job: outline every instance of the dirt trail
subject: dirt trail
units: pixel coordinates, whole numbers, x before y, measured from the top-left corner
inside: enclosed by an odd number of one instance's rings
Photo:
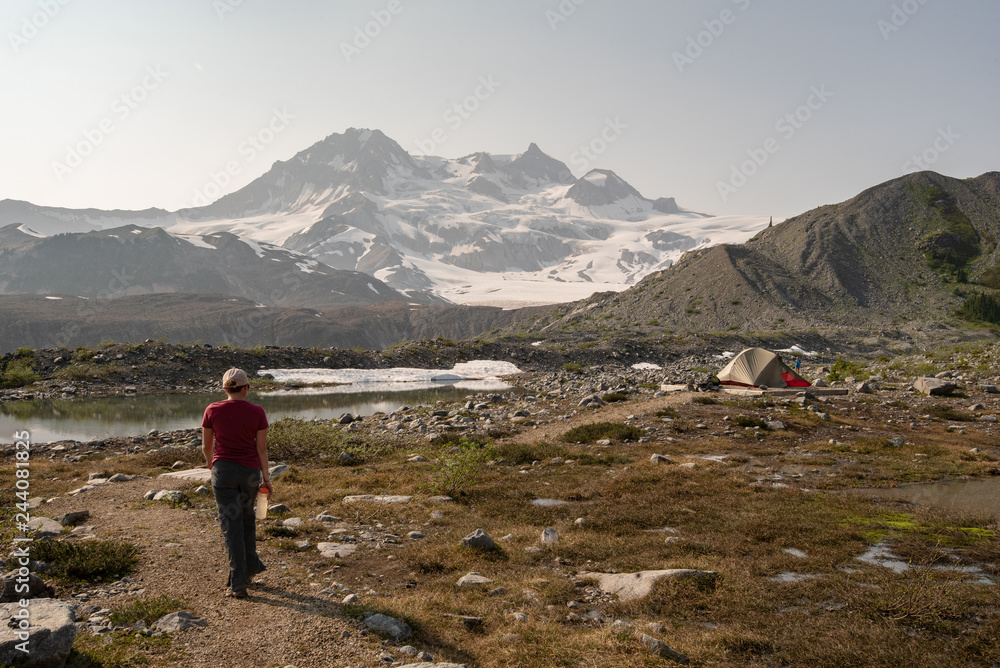
[[[331,596],[317,593],[326,586],[290,574],[281,567],[282,556],[260,544],[263,559],[268,568],[249,589],[250,597],[245,600],[224,598],[227,562],[218,522],[202,512],[171,507],[162,502],[141,506],[144,491],[177,486],[154,479],[104,485],[75,497],[63,497],[35,511],[32,515],[54,517],[72,510],[88,509],[92,514],[85,524],[94,525],[98,538],[124,540],[141,545],[140,564],[132,576],[146,592],[139,596],[96,597],[87,602],[113,608],[137,598],[164,595],[181,599],[188,604],[186,609],[208,620],[207,629],[180,632],[173,647],[188,654],[181,665],[193,668],[258,667],[294,665],[298,668],[327,668],[332,665],[384,666],[378,658],[380,644],[374,636],[362,637],[357,628],[336,617],[339,607]],[[342,631],[350,631],[351,638],[341,638]]]

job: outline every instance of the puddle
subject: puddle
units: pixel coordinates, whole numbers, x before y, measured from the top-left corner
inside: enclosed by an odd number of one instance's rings
[[[899,499],[940,509],[982,512],[988,512],[1000,518],[1000,476],[986,479],[965,480],[961,479],[932,483],[920,483],[893,488],[857,490],[866,494],[884,499]]]
[[[786,548],[781,551],[797,558],[805,559],[809,556],[803,551],[796,548]]]
[[[533,499],[530,503],[533,505],[541,507],[553,507],[557,506],[568,505],[569,503],[568,501],[556,499]]]
[[[878,543],[863,554],[855,558],[862,562],[891,569],[894,573],[902,573],[920,566],[913,566],[890,551],[886,543]],[[945,566],[930,566],[931,570],[952,572],[970,576],[966,581],[972,584],[989,585],[996,585],[996,580],[976,566],[943,565]]]

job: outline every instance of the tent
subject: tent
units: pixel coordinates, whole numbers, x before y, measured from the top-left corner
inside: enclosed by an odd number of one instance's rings
[[[760,348],[748,348],[736,355],[725,368],[717,374],[720,384],[753,387],[765,386],[774,388],[795,387],[809,387],[810,383],[797,374],[785,364],[777,353]]]

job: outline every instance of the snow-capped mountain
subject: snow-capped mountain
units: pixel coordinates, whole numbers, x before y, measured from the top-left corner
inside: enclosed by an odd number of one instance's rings
[[[670,266],[684,251],[703,246],[744,241],[768,224],[765,217],[712,217],[679,209],[673,198],[647,199],[611,170],[594,169],[577,179],[565,164],[547,155],[534,143],[521,155],[474,154],[455,159],[411,155],[379,130],[350,129],[322,140],[286,161],[279,161],[252,183],[208,205],[170,213],[155,209],[139,212],[53,209],[8,200],[0,203],[0,227],[17,222],[25,233],[41,235],[102,229],[124,225],[158,226],[187,239],[227,232],[253,243],[265,243],[297,251],[333,268],[365,272],[409,296],[427,291],[455,302],[503,304],[551,303],[583,298],[597,291],[625,289],[649,273]]]

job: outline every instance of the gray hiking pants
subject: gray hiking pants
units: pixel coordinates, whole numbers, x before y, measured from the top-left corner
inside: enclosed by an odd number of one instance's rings
[[[250,468],[224,460],[216,460],[212,467],[211,483],[217,504],[221,528],[224,538],[229,559],[229,578],[226,584],[234,591],[245,590],[250,577],[265,569],[256,551],[256,537],[254,503],[262,478],[260,468]]]

